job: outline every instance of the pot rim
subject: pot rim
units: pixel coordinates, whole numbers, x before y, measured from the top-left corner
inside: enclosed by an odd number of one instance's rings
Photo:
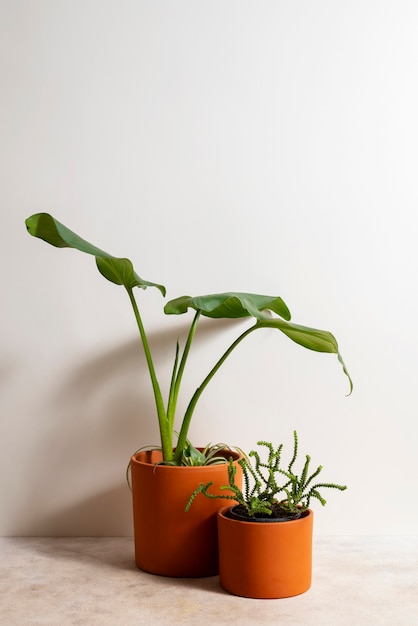
[[[133,454],[130,459],[131,465],[133,464],[143,466],[154,466],[154,467],[165,471],[169,470],[173,471],[186,470],[202,470],[202,468],[210,468],[213,470],[216,468],[224,468],[228,463],[229,456],[231,456],[235,462],[244,456],[237,451],[226,448],[218,453],[225,452],[226,463],[190,466],[182,465],[165,465],[161,463],[157,463],[146,460],[146,456],[156,452],[161,452],[161,448],[154,448],[150,447],[139,451]],[[203,451],[204,448],[197,447],[198,451]],[[145,459],[139,459],[139,457],[144,455]]]
[[[261,521],[239,520],[228,516],[227,514],[235,505],[230,505],[222,507],[220,510],[219,508],[217,515],[228,523],[237,524],[248,524],[254,526],[263,527],[267,526]],[[278,524],[282,527],[289,524],[302,523],[306,520],[313,515],[313,511],[309,508],[304,512],[307,514],[297,519],[289,520],[285,521],[275,520],[270,520],[268,524],[269,528],[273,524]]]

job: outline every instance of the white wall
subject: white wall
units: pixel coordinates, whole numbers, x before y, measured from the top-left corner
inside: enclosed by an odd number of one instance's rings
[[[91,241],[117,255],[130,257],[142,277],[167,284],[168,298],[237,289],[283,296],[297,322],[334,331],[356,386],[352,397],[336,357],[307,352],[274,331],[255,334],[233,355],[202,398],[191,433],[196,444],[222,440],[249,449],[262,437],[291,446],[292,430],[298,428],[301,448],[324,466],[323,478],[349,484],[347,493],[330,493],[327,509],[317,508],[316,534],[395,534],[416,532],[417,500],[414,495],[417,472],[416,320],[418,312],[416,231],[418,140],[417,37],[418,5],[414,0],[286,1],[117,0],[3,0],[1,7],[2,91],[1,104],[1,341],[0,534],[122,535],[131,533],[130,495],[124,481],[125,466],[133,450],[158,441],[150,388],[126,293],[98,276],[93,260],[68,250],[56,250],[27,235],[23,220],[32,213],[46,210]],[[164,318],[160,293],[150,290],[139,296],[165,385],[177,335],[187,318]],[[235,332],[227,325],[217,337],[205,323],[184,388],[187,396]]]

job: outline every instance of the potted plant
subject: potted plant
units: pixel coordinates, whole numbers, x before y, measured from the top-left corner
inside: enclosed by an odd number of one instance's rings
[[[220,584],[227,591],[236,595],[254,598],[280,598],[298,595],[308,590],[311,584],[313,511],[309,508],[313,497],[325,506],[326,502],[318,490],[324,488],[346,490],[346,486],[333,483],[315,482],[323,466],[310,473],[310,458],[307,454],[300,476],[296,474],[294,468],[298,452],[298,438],[295,430],[293,456],[285,470],[281,467],[283,443],[276,450],[270,442],[260,441],[257,445],[267,448],[267,461],[262,461],[258,451],[251,451],[249,456],[254,458],[254,467],[247,456],[238,461],[244,473],[244,491],[235,483],[236,467],[231,461],[228,468],[229,482],[219,488],[230,493],[210,493],[211,483],[201,483],[192,494],[186,507],[187,512],[199,493],[203,493],[207,498],[215,500],[233,500],[235,505],[222,508],[218,511],[218,527]]]
[[[218,447],[196,448],[188,440],[189,427],[197,402],[211,380],[234,349],[253,331],[264,328],[275,328],[303,347],[316,351],[336,354],[349,381],[351,393],[352,383],[339,351],[336,339],[330,332],[293,324],[288,307],[281,297],[231,292],[194,297],[184,296],[168,301],[164,308],[165,314],[183,314],[192,309],[194,314],[185,343],[181,350],[177,341],[170,385],[165,401],[155,369],[146,331],[134,293],[134,288],[146,289],[150,287],[157,288],[164,297],[167,291],[163,285],[143,279],[136,273],[130,260],[113,256],[86,241],[47,213],[38,213],[25,220],[28,233],[58,248],[72,248],[93,256],[99,271],[107,280],[125,288],[133,310],[148,368],[154,397],[162,447],[152,451],[138,451],[132,456],[130,464],[132,480],[136,564],[148,572],[176,576],[203,576],[217,572],[216,527],[215,512],[220,504],[211,503],[210,509],[204,508],[193,522],[194,526],[185,532],[184,504],[198,480],[211,480],[202,478],[202,471],[207,476],[214,472],[217,478],[212,479],[222,485],[227,479],[227,464],[218,462],[230,457],[230,451]],[[218,359],[192,396],[180,424],[176,424],[176,409],[183,375],[198,324],[202,316],[213,318],[250,318],[255,322],[237,337]],[[180,517],[180,536],[173,542],[175,524],[174,509]],[[188,548],[187,538],[193,535],[196,539],[194,551]],[[211,537],[207,537],[208,525],[201,522],[211,520]],[[171,499],[176,486],[175,504]],[[186,478],[186,485],[182,487],[180,481]],[[235,463],[240,453],[234,453]],[[240,469],[236,469],[239,483]],[[179,433],[175,442],[176,428]]]

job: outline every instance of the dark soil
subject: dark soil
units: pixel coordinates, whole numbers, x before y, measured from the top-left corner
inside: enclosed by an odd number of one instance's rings
[[[272,511],[271,515],[260,513],[252,517],[248,515],[246,510],[243,505],[237,505],[232,508],[230,517],[234,517],[236,515],[249,521],[261,521],[265,520],[270,521],[270,520],[281,521],[288,521],[300,518],[306,516],[307,512],[299,512],[295,514],[291,514],[286,510],[281,507],[280,503],[277,502],[272,504]]]

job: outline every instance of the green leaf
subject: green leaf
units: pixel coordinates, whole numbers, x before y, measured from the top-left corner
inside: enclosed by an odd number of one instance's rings
[[[183,452],[183,464],[191,466],[201,466],[206,464],[206,456],[197,449],[189,442]]]
[[[194,297],[183,296],[168,302],[163,309],[166,314],[183,314],[190,308],[200,311],[202,315],[214,318],[234,318],[253,317],[257,319],[256,324],[247,333],[260,328],[277,328],[293,341],[306,348],[314,351],[337,354],[338,358],[349,381],[350,386],[349,395],[352,391],[353,384],[338,348],[337,340],[330,332],[299,325],[289,322],[291,315],[282,298],[261,295],[233,292]],[[270,312],[274,312],[282,318],[272,317]]]
[[[39,213],[27,218],[25,222],[28,231],[31,235],[39,238],[56,247],[63,248],[67,247],[77,249],[81,251],[96,256],[108,257],[112,256],[94,246],[77,235],[47,213]]]
[[[274,318],[274,319],[260,321],[256,324],[260,328],[276,328],[280,330],[287,336],[295,342],[308,349],[320,352],[334,353],[338,354],[338,344],[336,339],[333,334],[327,331],[321,330],[300,325]]]
[[[76,234],[50,215],[46,213],[40,213],[31,216],[25,221],[28,232],[33,236],[39,238],[56,247],[61,248],[71,248],[95,256],[97,266],[101,274],[108,280],[116,284],[125,286],[129,290],[136,286],[145,289],[149,286],[158,288],[164,296],[166,291],[164,286],[144,280],[135,273],[133,266],[130,260],[125,258],[117,258],[91,244]]]
[[[112,257],[106,258],[96,257],[96,264],[101,274],[110,281],[119,285],[123,285],[129,289],[131,289],[136,286],[144,289],[148,286],[157,287],[165,296],[165,289],[163,286],[150,282],[146,281],[138,276],[135,272],[131,261],[126,258],[116,258]]]
[[[342,366],[344,372],[349,380],[350,388],[349,395],[352,391],[353,387],[352,381],[339,350],[337,341],[333,334],[328,331],[321,330],[300,325],[284,321],[277,318],[268,320],[258,321],[255,327],[262,328],[277,328],[293,341],[298,344],[308,349],[319,352],[338,354],[338,359]]]
[[[291,315],[287,306],[282,299],[283,298],[262,295],[232,292],[228,293],[214,294],[195,297],[183,296],[170,301],[166,305],[164,309],[166,314],[183,314],[190,308],[201,312],[202,315],[213,318],[234,318],[253,317],[259,320],[270,320],[272,311],[286,320],[290,320]]]

